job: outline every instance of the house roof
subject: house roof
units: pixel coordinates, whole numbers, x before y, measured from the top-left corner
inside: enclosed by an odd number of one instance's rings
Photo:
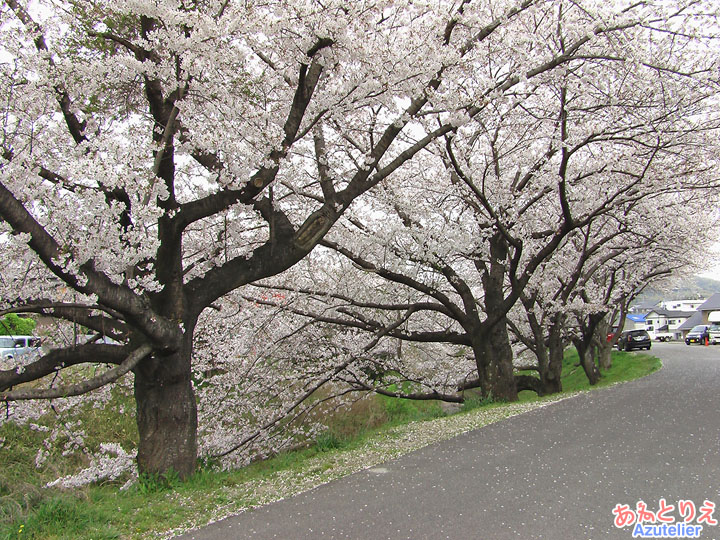
[[[678,330],[690,330],[697,325],[702,324],[702,312],[696,311],[694,314],[678,327]]]
[[[691,317],[697,311],[681,311],[669,310],[658,308],[654,309],[646,315],[649,316],[654,313],[660,316],[672,318],[684,318]]]
[[[706,300],[698,309],[699,311],[703,311],[720,310],[720,293],[714,293],[711,297]]]
[[[634,311],[644,311],[646,312],[651,310],[655,307],[656,307],[658,303],[656,302],[644,302],[637,304],[633,305],[630,309]]]

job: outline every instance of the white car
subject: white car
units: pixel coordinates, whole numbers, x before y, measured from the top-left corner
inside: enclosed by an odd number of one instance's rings
[[[40,350],[41,344],[40,338],[35,336],[28,336],[14,335],[12,336],[0,336],[0,358],[11,360],[26,354],[36,353]]]
[[[715,344],[720,343],[720,325],[716,324],[712,324],[708,329],[708,335],[710,344]]]

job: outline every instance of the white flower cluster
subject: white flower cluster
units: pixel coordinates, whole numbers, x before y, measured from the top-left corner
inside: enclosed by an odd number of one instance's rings
[[[97,455],[91,456],[90,465],[76,474],[62,477],[48,483],[46,487],[62,487],[67,488],[78,487],[102,480],[114,480],[129,473],[134,477],[138,476],[135,460],[136,452],[126,452],[120,445],[113,443],[105,443],[100,445],[100,450]]]

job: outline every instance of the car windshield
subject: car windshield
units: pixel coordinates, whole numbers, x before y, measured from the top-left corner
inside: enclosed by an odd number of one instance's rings
[[[720,332],[720,325],[715,324],[711,326],[708,329],[709,332]]]
[[[13,338],[7,337],[0,337],[0,348],[13,348],[15,344],[15,340]]]
[[[632,331],[628,331],[629,335],[636,337],[639,336],[643,336],[647,335],[647,332],[644,330],[634,330]]]
[[[701,333],[705,331],[706,327],[703,325],[699,325],[692,328],[691,332],[697,333]]]

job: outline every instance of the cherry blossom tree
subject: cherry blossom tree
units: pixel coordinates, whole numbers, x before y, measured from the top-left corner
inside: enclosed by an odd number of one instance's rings
[[[373,191],[365,206],[358,206],[321,244],[344,256],[358,268],[395,285],[395,296],[407,301],[392,303],[393,292],[384,293],[382,303],[355,296],[324,298],[323,321],[371,331],[388,326],[388,317],[377,313],[394,309],[409,321],[387,335],[406,341],[454,344],[472,349],[477,371],[476,385],[489,395],[503,399],[517,398],[512,347],[507,329],[508,315],[534,276],[576,232],[596,227],[601,219],[625,232],[649,209],[683,204],[683,196],[713,200],[717,167],[715,151],[717,79],[712,72],[713,60],[697,52],[704,40],[671,31],[676,22],[673,17],[613,34],[611,52],[600,43],[550,78],[520,84],[483,111],[461,123],[429,157],[417,158],[403,179]],[[542,48],[562,54],[575,27],[568,23],[571,11],[560,5],[552,18],[554,31]],[[686,219],[684,212],[669,213],[658,219]],[[317,310],[297,310],[298,315],[317,316]],[[495,66],[489,65],[487,73],[476,73],[478,79],[491,74]],[[686,44],[682,52],[676,50],[678,39]],[[473,78],[467,77],[466,87],[472,89]],[[322,290],[308,290],[320,299]],[[637,43],[651,43],[647,48],[636,48]],[[611,240],[618,230],[606,232]]]
[[[572,341],[580,353],[581,363],[591,383],[595,384],[600,376],[592,351],[596,351],[599,366],[608,370],[611,365],[610,352],[617,339],[629,305],[644,288],[679,272],[687,273],[701,267],[705,254],[712,244],[711,236],[716,216],[706,210],[708,200],[714,200],[714,193],[677,194],[642,199],[577,232],[535,276],[520,298],[525,314],[514,313],[512,329],[514,336],[535,354],[536,361],[533,369],[537,370],[539,378],[524,376],[523,385],[542,394],[560,391],[560,375],[564,350],[567,343]],[[609,341],[607,335],[613,333],[613,323],[620,320],[620,327]],[[687,250],[688,238],[693,238],[694,250]]]
[[[443,4],[366,2],[238,4],[214,0],[187,5],[184,1],[67,3],[5,1],[2,15],[3,124],[0,205],[4,236],[3,299],[5,311],[36,312],[71,321],[120,343],[94,342],[52,351],[30,364],[0,373],[2,400],[51,399],[82,394],[111,383],[132,370],[140,440],[137,460],[142,472],[162,473],[172,468],[183,477],[193,470],[197,452],[197,410],[192,378],[193,342],[198,316],[221,297],[251,282],[283,272],[307,255],[356,198],[392,174],[434,139],[452,131],[455,119],[474,116],[488,104],[460,94],[463,74],[505,44],[523,43],[527,26],[518,19],[542,17],[547,7],[537,0]],[[483,92],[492,99],[528,78],[537,77],[562,65],[604,29],[602,21],[588,14],[583,33],[565,53],[519,61],[487,82]],[[47,388],[11,388],[51,375],[55,386],[69,367],[99,362],[117,366],[99,376],[78,383]],[[459,113],[433,126],[421,121],[424,115],[461,108]]]
[[[702,182],[699,151],[688,152],[688,140],[713,128],[705,109],[716,69],[703,53],[702,2],[607,5],[596,1],[547,3],[538,0],[466,1],[453,3],[321,2],[230,3],[221,0],[93,3],[5,0],[0,21],[3,101],[0,206],[4,252],[1,288],[4,312],[35,312],[80,324],[104,339],[51,350],[37,360],[0,371],[0,400],[63,399],[106,387],[132,371],[139,437],[137,460],[141,472],[191,474],[196,463],[198,422],[195,342],[199,319],[223,308],[227,294],[291,269],[321,242],[383,278],[412,268],[413,278],[402,285],[432,299],[429,311],[455,320],[471,346],[483,386],[500,397],[514,397],[504,325],[506,314],[534,272],[571,230],[591,221],[604,207],[637,198],[679,176],[683,184]],[[360,251],[384,249],[382,234],[364,231],[366,216],[350,212],[359,206],[393,214],[406,230],[397,253],[409,261],[389,270]],[[431,144],[434,165],[419,183],[405,175],[393,198],[375,204],[363,195],[408,170],[423,178],[418,158]],[[464,250],[439,246],[444,233],[483,240]],[[72,369],[98,362],[115,367],[77,382]],[[376,339],[403,333],[393,324],[372,328]],[[349,218],[334,239],[322,240],[343,215]],[[482,290],[465,274],[478,267]],[[445,212],[426,221],[434,204]],[[598,204],[588,205],[587,190],[598,196]],[[254,389],[231,396],[248,400]],[[441,275],[450,288],[437,288]]]
[[[609,369],[611,365],[610,352],[622,331],[629,305],[646,287],[680,274],[688,274],[701,268],[713,243],[712,232],[717,224],[717,217],[711,212],[703,211],[707,203],[715,204],[715,197],[712,192],[709,196],[677,201],[673,205],[662,206],[654,199],[651,207],[641,210],[642,220],[635,227],[634,234],[628,235],[620,242],[616,239],[607,247],[619,254],[602,266],[590,265],[575,294],[576,298],[584,304],[575,314],[579,324],[573,341],[581,356],[581,363],[592,385],[596,382],[599,374],[595,364],[604,369]],[[688,250],[688,241],[693,238],[693,249]],[[616,321],[618,325],[617,331],[612,329]]]

